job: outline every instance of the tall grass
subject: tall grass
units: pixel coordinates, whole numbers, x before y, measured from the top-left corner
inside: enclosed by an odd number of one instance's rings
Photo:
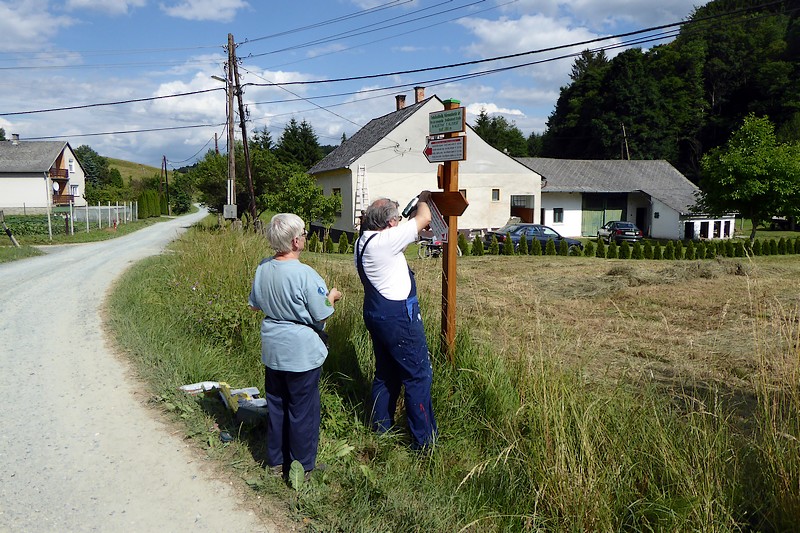
[[[260,316],[246,308],[254,268],[270,252],[261,236],[206,230],[193,230],[162,256],[136,266],[119,285],[110,302],[112,327],[121,343],[127,346],[156,398],[187,421],[189,434],[210,453],[218,449],[209,417],[238,434],[240,455],[232,464],[256,491],[273,493],[287,500],[289,509],[311,520],[311,529],[329,531],[679,531],[791,530],[800,526],[798,448],[798,309],[759,306],[761,321],[752,328],[762,352],[763,366],[753,380],[760,407],[747,431],[732,419],[714,385],[670,394],[652,384],[587,380],[580,372],[560,365],[571,345],[568,329],[543,324],[537,301],[529,309],[530,330],[522,331],[527,349],[505,357],[471,334],[471,324],[487,317],[461,317],[454,367],[439,352],[438,262],[415,261],[421,292],[421,301],[434,363],[434,402],[441,435],[431,455],[412,452],[404,429],[378,436],[367,429],[366,401],[374,368],[369,337],[361,319],[362,290],[349,256],[307,253],[301,258],[345,294],[328,325],[332,350],[324,366],[323,415],[319,460],[331,466],[298,493],[272,483],[260,467],[258,449],[263,433],[238,427],[222,413],[209,413],[208,400],[187,399],[175,391],[180,384],[218,379],[236,386],[260,386],[263,379],[258,334]],[[783,381],[770,379],[777,364],[785,366]]]

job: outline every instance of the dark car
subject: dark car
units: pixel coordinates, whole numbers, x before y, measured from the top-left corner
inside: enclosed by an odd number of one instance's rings
[[[609,221],[597,231],[597,238],[605,241],[610,244],[612,238],[618,245],[625,241],[632,243],[640,241],[643,237],[643,233],[634,223],[625,221]]]
[[[561,241],[566,241],[569,247],[576,246],[582,250],[583,246],[582,242],[576,239],[564,237],[550,227],[538,224],[519,223],[506,225],[498,230],[487,232],[484,238],[484,243],[485,247],[490,246],[493,236],[497,238],[498,243],[502,246],[506,238],[510,236],[516,250],[522,238],[526,238],[529,248],[535,238],[539,241],[543,250],[546,246],[547,242],[552,239],[557,249],[559,248]]]

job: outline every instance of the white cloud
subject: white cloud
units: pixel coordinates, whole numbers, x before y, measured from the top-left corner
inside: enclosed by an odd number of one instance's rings
[[[500,114],[510,116],[524,116],[524,114],[521,110],[517,109],[502,108],[493,103],[483,102],[470,103],[466,108],[468,113],[476,116],[483,110],[485,110],[487,114],[491,115],[496,114]]]
[[[112,15],[127,15],[133,8],[144,7],[148,0],[68,0],[66,4],[67,9],[73,10],[82,9],[97,11]]]
[[[231,22],[235,17],[238,10],[248,8],[249,4],[243,0],[186,0],[176,4],[160,4],[160,7],[167,15],[188,20],[204,21]]]
[[[0,33],[3,43],[3,52],[21,52],[35,50],[40,50],[48,44],[49,40],[55,36],[60,29],[74,25],[76,21],[70,17],[53,15],[49,10],[49,3],[45,0],[20,0],[22,1],[0,2]]]

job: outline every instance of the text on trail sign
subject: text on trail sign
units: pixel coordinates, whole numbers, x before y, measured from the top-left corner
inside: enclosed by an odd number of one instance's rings
[[[427,144],[424,150],[424,155],[429,162],[460,161],[466,159],[466,136],[459,136],[459,137],[435,139],[428,138]]]
[[[459,106],[459,108],[435,112],[429,114],[429,134],[434,135],[449,133],[460,132],[465,131],[465,108]]]

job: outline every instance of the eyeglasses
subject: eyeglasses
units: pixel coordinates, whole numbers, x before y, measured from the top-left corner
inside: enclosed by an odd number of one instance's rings
[[[307,232],[305,229],[301,234],[296,237],[297,238],[301,238],[301,237],[305,238],[307,236]]]

